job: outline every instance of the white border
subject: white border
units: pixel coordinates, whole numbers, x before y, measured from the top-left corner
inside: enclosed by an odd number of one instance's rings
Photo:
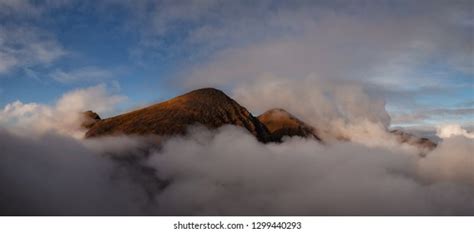
[[[384,233],[408,233],[412,232],[421,233],[427,232],[432,233],[470,233],[474,232],[474,217],[0,217],[0,232],[11,233],[85,233],[93,232],[104,233],[120,233],[153,232],[159,233],[164,232],[307,232],[311,233],[326,232],[345,232]],[[288,221],[298,221],[302,222],[302,229],[298,230],[282,230],[278,229],[262,230],[254,230],[249,227],[243,230],[174,230],[174,224],[178,222],[190,222],[203,223],[210,222],[239,223],[250,224],[257,221],[271,222]]]

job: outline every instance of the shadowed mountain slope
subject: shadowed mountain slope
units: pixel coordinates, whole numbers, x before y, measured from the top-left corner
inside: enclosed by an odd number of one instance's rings
[[[96,113],[92,111],[88,110],[90,111],[83,112],[82,115],[82,122],[81,127],[88,129],[92,127],[95,123],[101,120],[100,116]]]
[[[416,136],[409,133],[404,132],[400,130],[393,130],[389,132],[397,136],[398,141],[401,143],[406,143],[417,147],[421,149],[429,150],[433,150],[437,145],[436,143],[427,138],[421,138]]]
[[[228,124],[240,126],[247,129],[251,133],[256,136],[258,140],[265,142],[269,140],[269,135],[265,126],[242,106],[219,90],[211,88],[205,88],[190,92],[161,103],[156,104],[134,111],[106,119],[97,121],[91,125],[85,137],[95,137],[107,135],[118,135],[122,134],[143,135],[153,134],[154,135],[174,135],[185,134],[188,127],[192,125],[202,125],[212,129]]]
[[[258,116],[259,121],[263,123],[267,128],[270,134],[272,141],[280,141],[285,136],[298,136],[307,138],[309,137],[313,137],[321,142],[321,138],[317,134],[316,130],[311,126],[305,123],[283,109],[275,108],[268,111]]]

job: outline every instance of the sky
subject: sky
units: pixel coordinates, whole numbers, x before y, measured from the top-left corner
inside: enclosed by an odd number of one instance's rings
[[[317,84],[345,85],[349,83],[360,86],[373,98],[382,100],[391,118],[391,126],[412,126],[421,127],[452,123],[474,126],[474,3],[470,1],[302,1],[220,1],[214,0],[190,1],[136,1],[114,0],[93,1],[55,0],[0,0],[0,109],[16,101],[27,103],[52,104],[66,92],[100,85],[110,92],[124,97],[119,106],[106,116],[167,99],[193,89],[209,86],[219,88],[237,99],[242,90],[267,80],[262,88],[278,81],[304,85],[318,79]]]

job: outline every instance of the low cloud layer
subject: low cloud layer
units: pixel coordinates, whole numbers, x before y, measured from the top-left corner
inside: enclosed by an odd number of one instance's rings
[[[60,214],[73,215],[78,214],[95,215],[99,214],[118,215],[147,214],[160,215],[470,215],[474,214],[474,201],[473,146],[472,140],[461,136],[445,139],[435,150],[423,157],[412,151],[390,147],[368,147],[362,144],[349,142],[330,145],[323,145],[316,141],[296,137],[287,139],[281,144],[262,144],[244,129],[228,126],[212,131],[194,127],[188,136],[167,139],[158,150],[142,150],[146,139],[121,137],[87,140],[78,140],[55,135],[46,135],[33,139],[16,136],[4,131],[0,132],[0,146],[4,151],[1,156],[1,187],[8,187],[0,196],[3,214]],[[137,172],[136,166],[116,158],[135,158],[140,168],[154,169],[152,173]],[[160,186],[160,181],[170,181],[167,185]]]
[[[142,214],[139,202],[146,199],[140,195],[140,187],[124,178],[117,181],[116,174],[120,169],[116,164],[93,149],[89,149],[79,141],[68,137],[47,134],[36,138],[25,137],[14,135],[0,128],[0,147],[2,151],[0,158],[0,185],[3,189],[0,193],[0,214],[5,215],[125,215]]]
[[[150,159],[150,163],[158,170],[157,175],[174,180],[158,198],[162,213],[212,215],[226,214],[235,215],[247,214],[288,215],[407,215],[430,214],[474,214],[473,157],[468,151],[474,149],[472,142],[464,138],[451,139],[442,143],[440,147],[423,158],[399,149],[375,148],[370,149],[357,143],[344,143],[327,147],[312,140],[297,138],[289,139],[282,144],[263,145],[255,141],[251,136],[239,129],[228,127],[220,130],[216,135],[212,136],[205,132],[198,132],[187,138],[177,138],[166,143],[162,152],[154,154]]]

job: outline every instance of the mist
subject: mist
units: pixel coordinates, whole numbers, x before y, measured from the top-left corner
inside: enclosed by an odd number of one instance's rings
[[[1,188],[0,197],[0,214],[5,215],[131,215],[142,214],[140,201],[146,200],[140,192],[140,187],[132,182],[130,178],[115,178],[120,173],[120,167],[109,159],[92,149],[89,149],[76,139],[55,134],[46,134],[35,138],[18,136],[0,128],[0,147],[2,151],[0,157],[0,184]]]
[[[330,80],[313,76],[309,76],[303,79],[292,80],[282,77],[277,77],[269,74],[260,77],[251,82],[245,82],[236,86],[233,90],[232,95],[251,111],[258,114],[272,108],[282,108],[288,111],[317,128],[322,137],[329,141],[335,138],[344,138],[368,143],[368,136],[374,140],[381,137],[387,140],[391,136],[386,133],[390,123],[390,117],[385,108],[385,100],[371,93],[360,82]]]
[[[187,136],[163,139],[159,147],[149,147],[150,138],[125,137],[81,140],[55,134],[48,134],[32,139],[12,134],[4,130],[0,131],[1,163],[1,198],[2,214],[13,215],[470,215],[474,214],[474,175],[472,151],[474,147],[472,140],[462,136],[447,138],[434,150],[422,158],[413,150],[385,146],[371,147],[355,142],[344,142],[326,145],[314,140],[296,137],[286,138],[282,144],[262,144],[243,129],[232,126],[224,126],[215,131],[193,126]],[[123,163],[119,158],[134,158],[136,163]],[[152,169],[153,172],[142,173],[142,168]]]
[[[469,151],[474,149],[472,142],[465,138],[457,138],[446,140],[435,150],[424,158],[400,149],[370,148],[361,144],[348,142],[330,146],[323,145],[315,141],[296,137],[287,139],[281,144],[261,144],[241,129],[230,127],[222,127],[215,135],[208,132],[198,131],[186,138],[178,138],[168,141],[164,146],[162,151],[150,157],[150,164],[157,169],[157,175],[174,181],[156,198],[161,207],[160,212],[181,215],[340,215],[439,215],[474,214],[473,157]]]

